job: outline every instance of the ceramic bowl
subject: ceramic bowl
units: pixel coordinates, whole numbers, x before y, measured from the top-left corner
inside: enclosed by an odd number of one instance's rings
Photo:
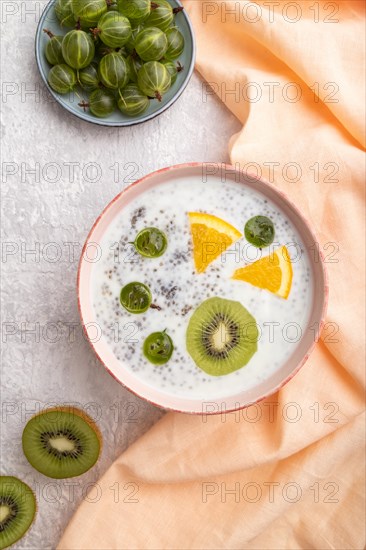
[[[51,67],[44,54],[45,47],[49,39],[42,29],[47,29],[56,35],[63,35],[71,29],[61,28],[54,11],[55,0],[51,0],[46,7],[38,24],[35,41],[35,52],[37,64],[42,78],[47,88],[56,101],[69,112],[86,121],[100,125],[114,127],[130,126],[145,122],[159,115],[169,108],[180,96],[188,84],[194,69],[195,57],[195,40],[191,23],[185,10],[178,13],[175,17],[176,24],[183,35],[185,40],[185,48],[179,60],[185,69],[178,74],[176,81],[160,102],[152,100],[147,111],[138,116],[132,117],[125,116],[117,109],[108,117],[104,119],[96,117],[78,105],[82,99],[87,99],[87,95],[77,91],[78,95],[74,92],[63,95],[57,93],[48,85],[47,76]],[[177,0],[168,0],[173,7],[178,7],[182,4]]]
[[[99,359],[112,376],[134,393],[147,400],[164,408],[182,412],[202,414],[226,412],[243,408],[262,400],[274,393],[291,379],[306,361],[314,346],[317,337],[314,333],[314,327],[318,327],[318,334],[321,331],[325,314],[328,294],[327,277],[322,257],[313,253],[316,238],[309,224],[294,205],[272,185],[261,179],[257,179],[242,171],[237,171],[234,167],[220,164],[214,177],[229,179],[239,186],[244,186],[259,192],[281,210],[297,231],[305,248],[310,266],[310,280],[313,286],[313,297],[306,327],[289,358],[269,377],[259,382],[252,388],[238,387],[232,395],[220,400],[220,407],[207,407],[207,402],[200,400],[174,396],[149,385],[137,376],[120,361],[116,358],[102,336],[96,342],[93,326],[97,323],[92,303],[91,281],[95,264],[86,253],[101,242],[104,234],[117,217],[123,215],[124,208],[137,197],[159,184],[173,181],[177,185],[184,185],[185,178],[196,177],[200,182],[207,165],[195,163],[169,167],[151,174],[137,181],[124,190],[107,206],[95,222],[86,240],[79,265],[77,286],[78,292],[79,310],[86,335]]]

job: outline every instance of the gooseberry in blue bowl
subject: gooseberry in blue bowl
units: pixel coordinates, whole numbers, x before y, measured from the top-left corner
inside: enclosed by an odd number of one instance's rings
[[[56,102],[68,111],[83,120],[100,125],[116,127],[129,126],[145,122],[163,113],[179,98],[188,84],[194,69],[195,57],[195,39],[191,23],[179,0],[155,0],[151,3],[144,0],[130,0],[126,3],[108,0],[51,0],[44,11],[38,25],[35,42],[36,61],[43,81]],[[145,53],[146,37],[155,44],[156,54],[151,56]],[[158,71],[156,88],[148,82],[152,67],[151,62]],[[122,78],[122,68],[126,68],[127,76]],[[164,24],[160,24],[160,15],[164,16]],[[120,64],[117,54],[124,59]],[[117,70],[117,75],[108,73]],[[142,52],[143,59],[139,56],[138,51]],[[100,62],[106,55],[108,60]],[[154,27],[156,23],[161,27]]]

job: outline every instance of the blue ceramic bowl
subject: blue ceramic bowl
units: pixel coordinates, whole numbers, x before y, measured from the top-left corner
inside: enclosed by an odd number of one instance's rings
[[[183,65],[184,70],[178,73],[176,81],[160,102],[156,100],[151,100],[148,110],[140,115],[132,117],[125,116],[118,109],[107,118],[99,118],[84,110],[77,104],[83,99],[87,99],[87,94],[81,90],[63,95],[57,93],[51,89],[47,81],[47,76],[51,66],[48,62],[44,53],[48,38],[42,29],[47,29],[56,35],[63,35],[71,29],[61,27],[54,11],[55,0],[51,0],[45,9],[39,22],[35,40],[35,51],[37,64],[44,83],[57,102],[70,112],[83,120],[103,126],[130,126],[147,121],[159,115],[171,106],[183,92],[189,82],[194,68],[195,58],[195,41],[192,26],[184,9],[175,16],[175,23],[185,38],[185,48],[178,60]],[[168,0],[173,7],[181,6],[180,0]]]

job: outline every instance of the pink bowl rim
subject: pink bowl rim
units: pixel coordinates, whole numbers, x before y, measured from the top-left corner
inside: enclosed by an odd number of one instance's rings
[[[117,201],[132,188],[150,179],[167,172],[189,168],[201,168],[205,166],[214,164],[227,171],[239,174],[240,179],[245,176],[250,179],[256,180],[276,194],[294,211],[316,243],[316,236],[310,224],[296,205],[289,199],[287,195],[267,180],[245,170],[239,170],[233,165],[224,162],[216,163],[208,162],[193,162],[177,164],[165,167],[152,172],[140,178],[125,188],[110,201],[95,220],[85,240],[80,257],[77,274],[77,297],[78,309],[84,333],[95,355],[110,375],[121,385],[134,395],[155,406],[167,411],[200,416],[209,416],[225,414],[245,409],[257,404],[275,394],[293,378],[305,364],[316,346],[316,340],[309,346],[305,355],[297,364],[289,375],[281,382],[255,400],[237,407],[216,411],[199,411],[184,410],[159,404],[138,393],[119,379],[99,355],[85,328],[80,297],[81,273],[84,254],[91,237],[101,220],[113,205]],[[322,250],[318,250],[323,276],[323,286],[324,296],[322,309],[319,321],[319,329],[317,335],[318,340],[324,327],[329,298],[329,280]]]

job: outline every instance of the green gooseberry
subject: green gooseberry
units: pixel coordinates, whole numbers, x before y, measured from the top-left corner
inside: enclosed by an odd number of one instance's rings
[[[92,114],[100,118],[104,118],[109,116],[116,108],[116,101],[114,95],[110,91],[103,89],[98,88],[90,94],[89,99],[88,105],[90,110]]]
[[[143,93],[150,97],[156,98],[160,102],[162,99],[162,95],[168,91],[171,85],[171,77],[168,71],[164,65],[156,61],[151,61],[144,64],[138,72],[138,86]]]
[[[111,48],[118,48],[123,46],[129,38],[131,34],[131,26],[129,20],[124,16],[118,12],[112,11],[113,12],[108,12],[103,15],[98,22],[97,28],[93,29],[93,34],[100,37],[101,41],[107,46]]]
[[[123,287],[120,293],[120,303],[128,312],[136,314],[143,313],[148,310],[150,306],[152,301],[152,297],[150,289],[145,284],[137,282],[131,282]]]
[[[168,242],[167,238],[164,232],[159,229],[155,227],[148,227],[141,230],[137,235],[134,242],[134,245],[136,249],[142,256],[150,258],[156,258],[162,256],[165,252],[167,248]]]
[[[171,4],[165,0],[154,0],[151,4],[151,11],[149,16],[144,23],[144,27],[151,27],[151,26],[159,28],[165,32],[167,31],[173,22],[174,16],[178,13],[183,10],[183,7],[172,8]]]
[[[169,335],[168,335],[165,330],[161,332],[156,332],[149,335],[145,340],[143,346],[143,352],[146,358],[152,363],[157,365],[161,365],[167,363],[173,354],[174,348],[173,342]]]
[[[107,12],[108,6],[106,0],[72,0],[72,10],[76,21],[80,21],[81,26],[87,28],[92,27],[96,25],[103,14]]]
[[[146,111],[149,105],[149,100],[147,96],[143,94],[135,84],[128,84],[123,90],[119,92],[120,97],[118,101],[118,107],[124,115],[133,116],[139,115]]]
[[[158,0],[152,3],[152,8],[150,14],[144,23],[144,27],[155,27],[159,28],[165,32],[169,28],[173,21],[174,17],[172,6],[167,2]]]
[[[76,72],[66,64],[58,64],[51,68],[48,74],[48,82],[51,88],[55,91],[61,94],[65,94],[73,90],[77,82]]]
[[[158,61],[163,57],[168,47],[168,41],[164,32],[155,27],[149,27],[140,31],[137,35],[135,41],[135,49],[140,58],[144,61]]]
[[[47,29],[43,29],[43,32],[49,36],[50,40],[46,43],[45,54],[47,60],[51,65],[55,65],[64,63],[62,52],[62,46],[63,36],[57,36]]]
[[[143,29],[142,25],[138,25],[134,28],[133,28],[130,36],[128,40],[125,45],[125,47],[128,53],[132,53],[135,48],[135,43],[136,37],[141,30]]]
[[[55,12],[58,19],[61,27],[75,27],[75,18],[72,9],[72,0],[56,0],[55,7]]]
[[[181,32],[175,27],[173,27],[166,32],[167,42],[168,40],[168,45],[167,49],[165,53],[165,59],[175,59],[180,56],[183,51],[184,47],[184,38]]]
[[[91,63],[89,66],[79,71],[78,78],[79,76],[79,82],[83,89],[90,91],[94,90],[98,88],[100,84],[100,80],[98,72],[98,67],[96,63]]]
[[[173,61],[168,60],[166,61],[162,61],[162,64],[165,66],[169,73],[171,77],[171,84],[172,86],[175,82],[177,78],[178,73],[182,71],[183,71],[184,67],[178,61],[176,65]]]
[[[89,65],[94,57],[95,53],[95,48],[94,43],[90,35],[81,30],[71,30],[64,36],[62,44],[62,54],[65,61],[69,66],[75,69],[83,69]]]
[[[98,69],[100,80],[107,88],[114,89],[123,89],[127,84],[129,80],[129,68],[127,62],[123,56],[116,52],[105,55],[100,61]]]
[[[135,83],[137,83],[138,76],[138,72],[144,63],[137,57],[132,55],[130,55],[126,58],[129,69],[130,80],[131,80]]]
[[[151,9],[151,4],[150,0],[118,0],[117,4],[119,12],[125,16],[132,21],[136,21],[141,22],[149,16]]]
[[[245,236],[248,241],[249,242],[256,247],[263,248],[269,246],[273,241],[275,236],[275,232],[274,225],[271,219],[265,216],[259,215],[253,217],[246,222],[244,230]]]

